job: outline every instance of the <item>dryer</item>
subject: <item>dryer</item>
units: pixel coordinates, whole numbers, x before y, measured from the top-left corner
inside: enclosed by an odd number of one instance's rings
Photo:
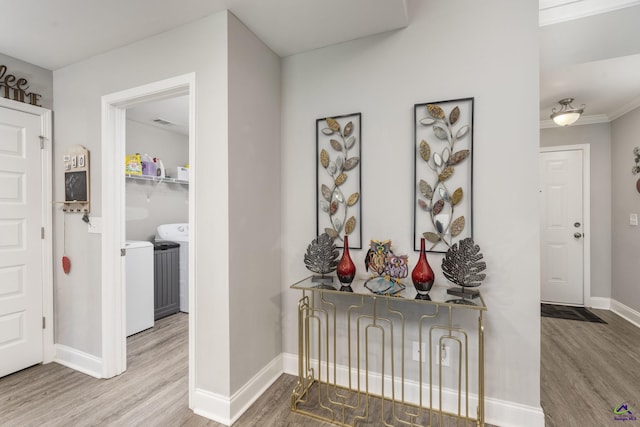
[[[179,268],[180,272],[179,276],[180,298],[180,311],[187,313],[189,312],[189,278],[188,274],[189,264],[188,258],[189,254],[189,223],[175,223],[173,224],[163,224],[158,226],[155,238],[156,241],[172,241],[180,244],[179,255]]]
[[[147,329],[154,326],[154,273],[153,244],[147,241],[134,241],[128,240],[125,245],[126,251],[126,256],[125,260],[126,268],[126,337]]]

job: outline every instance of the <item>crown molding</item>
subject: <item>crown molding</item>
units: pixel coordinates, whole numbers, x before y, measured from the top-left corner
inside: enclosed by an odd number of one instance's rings
[[[640,107],[640,97],[637,97],[630,102],[621,107],[613,112],[610,116],[610,120],[612,121],[617,119],[622,116],[634,110],[639,107]]]
[[[540,0],[539,5],[539,26],[545,26],[577,19],[617,10],[629,7],[640,5],[640,0],[608,0],[604,1],[598,0]]]

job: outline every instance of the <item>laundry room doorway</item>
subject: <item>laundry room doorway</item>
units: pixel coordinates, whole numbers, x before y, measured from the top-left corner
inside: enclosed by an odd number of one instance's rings
[[[188,178],[195,176],[195,74],[188,74],[103,96],[102,101],[102,187],[103,225],[102,248],[102,376],[107,379],[127,370],[127,335],[131,333],[127,320],[127,301],[128,293],[126,264],[138,265],[138,257],[141,253],[146,261],[150,251],[155,252],[152,242],[156,236],[158,225],[179,222],[187,227],[187,241],[193,242],[196,226],[194,208],[195,182]],[[160,139],[169,139],[164,128],[143,129],[147,124],[141,122],[136,113],[174,102],[187,109],[185,119],[170,119],[156,115],[155,119],[166,123],[153,122],[153,126],[184,127],[184,135],[177,137],[186,147],[161,147]],[[189,395],[193,393],[195,370],[193,359],[195,344],[195,310],[190,310],[191,314],[188,319]],[[146,161],[144,174],[126,169],[131,159],[126,156],[140,153],[140,162]],[[190,273],[186,285],[188,299],[192,299],[195,277]],[[138,277],[149,279],[149,263]],[[146,312],[149,306],[149,292],[147,287],[144,303]],[[193,256],[189,256],[187,272],[193,269]],[[194,252],[193,244],[186,253]],[[137,258],[128,263],[128,256]],[[150,172],[149,167],[154,167],[154,173]]]
[[[156,101],[148,102],[128,108],[126,113],[125,212],[127,320],[127,337],[155,326],[153,322],[179,312],[188,313],[189,191],[189,96],[184,95]],[[129,262],[129,257],[135,257],[139,253],[143,255],[140,261]]]

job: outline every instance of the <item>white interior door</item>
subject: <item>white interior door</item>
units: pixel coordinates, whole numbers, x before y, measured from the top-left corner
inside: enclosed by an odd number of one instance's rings
[[[576,305],[584,305],[584,259],[583,188],[583,152],[579,150],[540,152],[541,202],[541,300],[547,302]]]
[[[43,285],[41,228],[43,224],[42,201],[42,162],[39,136],[41,127],[40,116],[0,107],[0,377],[43,361]]]

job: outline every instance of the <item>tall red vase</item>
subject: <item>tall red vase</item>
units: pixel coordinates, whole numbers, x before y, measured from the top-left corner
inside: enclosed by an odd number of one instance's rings
[[[425,250],[425,239],[421,237],[420,252],[419,259],[412,272],[412,280],[417,292],[416,299],[430,299],[428,293],[432,288],[434,281],[434,273],[427,260]]]
[[[346,234],[344,237],[344,247],[342,256],[337,267],[337,275],[339,280],[342,284],[341,290],[344,291],[352,292],[351,285],[352,281],[354,280],[356,269],[355,265],[351,259],[349,254],[348,237]]]

